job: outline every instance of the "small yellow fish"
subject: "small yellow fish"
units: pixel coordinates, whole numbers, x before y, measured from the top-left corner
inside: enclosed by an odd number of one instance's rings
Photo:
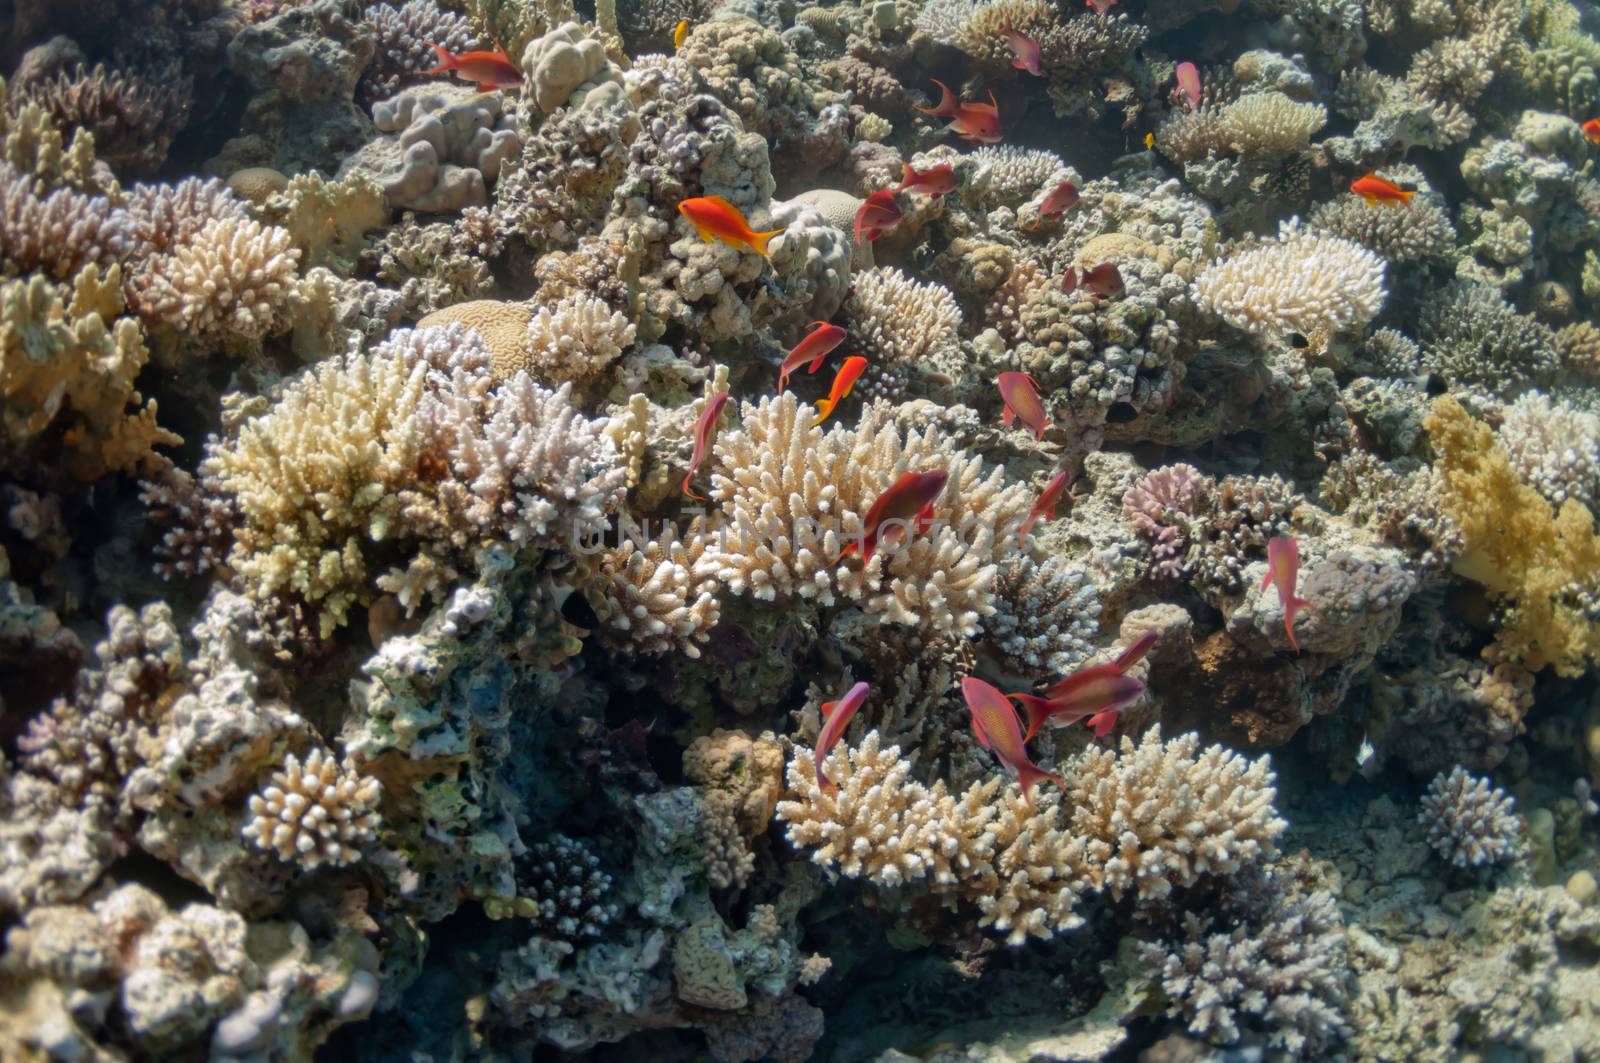
[[[1144,145],[1146,150],[1152,150],[1155,142],[1155,137],[1153,132],[1147,132],[1144,137]]]
[[[676,25],[673,32],[673,40],[675,48],[680,50],[686,38],[690,22],[686,19],[682,19]]]

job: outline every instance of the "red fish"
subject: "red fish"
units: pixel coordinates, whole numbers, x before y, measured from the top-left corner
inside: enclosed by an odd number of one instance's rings
[[[853,716],[865,701],[870,692],[870,685],[865,682],[858,682],[839,701],[827,702],[820,707],[825,721],[818,739],[814,757],[816,775],[823,792],[830,795],[836,793],[836,786],[826,776],[823,770],[823,764],[828,754],[839,739]]]
[[[1199,106],[1202,99],[1202,85],[1198,70],[1194,63],[1185,61],[1178,64],[1176,70],[1177,91],[1187,100],[1191,110]]]
[[[1416,194],[1414,190],[1404,189],[1393,183],[1378,177],[1370,171],[1368,174],[1354,181],[1351,186],[1351,191],[1366,200],[1369,204],[1388,203],[1400,203],[1409,207],[1409,200]]]
[[[1064,180],[1060,182],[1047,193],[1040,202],[1038,208],[1041,217],[1050,218],[1058,216],[1078,203],[1079,197],[1078,192],[1073,182]]]
[[[815,374],[829,354],[849,336],[847,330],[820,320],[811,323],[809,333],[797,343],[780,364],[780,395],[786,386],[790,373],[809,361],[808,373]]]
[[[946,130],[955,132],[973,142],[989,144],[999,143],[1003,139],[997,107],[991,90],[989,104],[958,102],[947,86],[936,79],[930,79],[941,88],[941,101],[932,109],[915,107],[920,112],[938,117],[948,117],[953,120]]]
[[[993,686],[979,679],[968,677],[962,681],[962,691],[972,717],[973,730],[981,745],[995,753],[1001,764],[1019,781],[1026,803],[1032,808],[1032,788],[1037,783],[1049,781],[1066,790],[1064,782],[1060,776],[1043,771],[1031,762],[1016,714],[1006,697]]]
[[[955,189],[958,182],[952,166],[947,163],[937,164],[921,171],[917,171],[908,163],[903,163],[903,175],[901,183],[893,191],[897,193],[906,192],[926,194],[936,198]]]
[[[1082,277],[1081,286],[1091,293],[1104,298],[1118,298],[1125,293],[1125,285],[1119,269],[1114,262],[1105,262],[1084,273]]]
[[[456,55],[439,45],[431,44],[439,59],[439,65],[422,73],[428,75],[451,73],[463,81],[477,83],[480,91],[486,92],[522,84],[522,72],[510,59],[503,49],[492,51],[470,51]]]
[[[870,243],[900,222],[902,214],[894,197],[894,191],[885,189],[870,194],[857,211],[854,224],[855,243],[860,244],[864,235]]]
[[[1105,15],[1119,0],[1085,0],[1086,7],[1091,8],[1099,14]]]
[[[1009,26],[1002,30],[1008,44],[1015,54],[1011,64],[1013,68],[1023,70],[1035,76],[1042,76],[1040,65],[1041,61],[1041,47],[1033,38]]]
[[[837,404],[847,396],[854,384],[867,366],[867,359],[860,356],[853,356],[846,359],[838,371],[831,386],[829,396],[818,403],[819,414],[812,423],[813,427],[822,423],[830,416]]]
[[[1278,536],[1269,540],[1267,547],[1268,569],[1260,586],[1260,590],[1265,590],[1269,583],[1275,584],[1283,608],[1285,629],[1292,647],[1299,654],[1300,649],[1293,630],[1294,619],[1301,608],[1309,608],[1315,613],[1315,608],[1309,601],[1296,597],[1295,592],[1300,561],[1298,543],[1294,538]]]
[[[1045,431],[1051,422],[1050,416],[1039,396],[1037,384],[1028,373],[1020,372],[1004,372],[999,374],[997,382],[1004,404],[1003,425],[1010,427],[1014,420],[1019,420],[1034,433],[1036,441],[1042,440]]]
[[[1062,494],[1070,481],[1070,470],[1062,469],[1050,480],[1040,494],[1018,532],[1019,547],[1023,546],[1026,537],[1035,523],[1042,517],[1047,520],[1055,520],[1055,508]]]
[[[1143,682],[1133,677],[1114,674],[1095,674],[1080,682],[1070,691],[1058,697],[1044,697],[1028,694],[1007,695],[1022,709],[1028,720],[1026,739],[1031,739],[1042,726],[1066,727],[1086,719],[1096,738],[1104,737],[1115,726],[1120,710],[1139,698],[1147,688]]]
[[[742,213],[720,195],[685,199],[677,206],[681,215],[691,223],[701,238],[707,242],[721,241],[736,248],[744,248],[770,258],[768,242],[785,229],[760,232],[753,231]]]
[[[697,419],[692,430],[694,447],[690,465],[682,484],[682,490],[689,498],[703,502],[704,496],[696,495],[690,487],[690,482],[695,475],[706,454],[719,417],[731,394],[725,390],[715,394],[707,403],[705,408]]]
[[[1049,705],[1060,706],[1063,716],[1062,722],[1056,724],[1051,718],[1058,714],[1053,711],[1038,713],[1036,705],[1029,713],[1030,726],[1027,735],[1029,740],[1048,719],[1056,726],[1066,726],[1079,718],[1065,719],[1064,715],[1075,711],[1076,706],[1096,704],[1092,697],[1086,699],[1082,692],[1085,688],[1092,688],[1113,698],[1131,691],[1126,685],[1110,684],[1104,681],[1121,677],[1144,657],[1157,640],[1157,632],[1151,631],[1140,636],[1112,661],[1083,668],[1046,688],[1042,698],[1034,699]],[[1114,704],[1108,701],[1081,714],[1090,718],[1090,726],[1099,729],[1096,737],[1100,737],[1115,724],[1115,716],[1128,702],[1123,700]],[[1020,700],[1034,695],[1012,695],[1028,710],[1031,704]],[[1109,718],[1097,718],[1101,712],[1110,713]],[[1133,694],[1127,701],[1135,700],[1139,694]]]
[[[889,535],[893,540],[884,543],[891,550],[898,546],[903,534],[913,534],[932,519],[933,502],[943,490],[948,479],[948,471],[936,470],[931,472],[906,472],[873,502],[863,520],[863,531],[860,539],[847,545],[840,553],[839,559],[853,552],[859,552],[864,564],[870,562],[881,539]]]
[[[1600,119],[1592,118],[1582,124],[1581,129],[1587,141],[1592,144],[1600,144]]]

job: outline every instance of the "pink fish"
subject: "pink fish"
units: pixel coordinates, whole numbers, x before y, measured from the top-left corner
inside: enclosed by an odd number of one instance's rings
[[[1309,601],[1296,597],[1295,592],[1300,561],[1298,543],[1294,538],[1278,536],[1269,540],[1267,547],[1268,569],[1260,586],[1260,590],[1265,590],[1269,583],[1275,584],[1283,608],[1285,629],[1292,647],[1299,654],[1300,649],[1293,630],[1294,619],[1301,608],[1308,608],[1315,612],[1315,607]]]
[[[1094,10],[1099,14],[1105,15],[1119,0],[1085,0],[1085,6]]]
[[[809,333],[797,343],[780,364],[780,379],[779,394],[783,392],[790,373],[810,361],[808,372],[814,375],[822,365],[826,357],[846,339],[848,334],[845,329],[820,320],[811,323]]]
[[[894,197],[894,191],[885,189],[870,194],[857,211],[854,224],[855,243],[860,244],[864,235],[870,243],[900,222],[902,213]]]
[[[1004,695],[993,686],[979,679],[968,677],[962,681],[962,691],[972,717],[973,730],[981,745],[994,753],[1004,767],[1018,780],[1027,804],[1032,808],[1032,788],[1037,782],[1052,781],[1065,792],[1066,787],[1061,777],[1044,771],[1033,764],[1028,755],[1016,713]]]
[[[1117,713],[1131,700],[1135,700],[1143,690],[1143,683],[1138,694],[1125,684],[1113,684],[1110,680],[1125,677],[1125,673],[1142,659],[1157,640],[1157,632],[1151,631],[1140,636],[1112,661],[1083,668],[1046,688],[1041,699],[1031,695],[1013,695],[1028,712],[1030,723],[1027,738],[1031,738],[1048,719],[1053,726],[1065,726],[1086,715],[1099,738],[1114,725]],[[1088,710],[1058,723],[1051,717],[1069,715],[1085,705]],[[1106,702],[1096,702],[1096,696],[1108,697]],[[1024,698],[1031,698],[1043,705],[1033,705]],[[1085,689],[1096,691],[1093,695],[1085,696]],[[1046,706],[1060,706],[1056,709],[1039,710]],[[1130,694],[1125,702],[1116,699]]]
[[[1070,471],[1064,468],[1050,480],[1040,494],[1018,532],[1018,540],[1019,548],[1023,546],[1031,529],[1039,519],[1055,520],[1055,508],[1062,494],[1070,481]]]
[[[1041,61],[1041,49],[1039,44],[1031,37],[1008,26],[1002,32],[1015,55],[1011,64],[1014,68],[1023,70],[1035,76],[1042,76],[1040,65]]]
[[[723,391],[715,394],[707,403],[704,410],[697,419],[692,430],[694,447],[690,465],[682,484],[682,490],[689,498],[699,501],[704,501],[704,496],[696,495],[690,487],[690,483],[704,459],[709,447],[719,417],[730,396],[729,392]]]
[[[895,549],[904,534],[914,534],[932,519],[933,502],[943,490],[948,480],[948,472],[943,469],[930,472],[906,472],[890,487],[881,493],[869,508],[863,520],[863,530],[860,539],[847,545],[840,553],[839,560],[853,552],[859,552],[864,563],[870,562],[881,539],[889,549]]]
[[[1111,262],[1105,262],[1082,274],[1081,287],[1093,294],[1105,298],[1117,298],[1125,293],[1125,284],[1117,266]]]
[[[1003,138],[997,107],[991,90],[989,104],[959,102],[946,85],[936,79],[930,79],[941,88],[941,101],[932,109],[915,107],[920,112],[938,117],[948,117],[953,120],[946,130],[955,132],[972,142],[988,144],[999,143]]]
[[[818,739],[814,755],[815,772],[823,792],[830,795],[836,793],[836,786],[826,776],[823,770],[823,764],[828,754],[840,738],[851,719],[870,694],[870,685],[865,682],[858,682],[839,701],[827,702],[820,707],[825,721]]]
[[[952,191],[957,187],[958,181],[950,163],[937,164],[921,171],[917,171],[908,163],[903,163],[903,173],[902,182],[892,191],[927,194],[935,198]]]
[[[1042,218],[1052,218],[1058,216],[1077,204],[1079,197],[1077,189],[1071,181],[1061,181],[1044,196],[1037,207]]]
[[[1176,68],[1177,91],[1187,100],[1191,110],[1199,106],[1202,98],[1202,86],[1199,72],[1194,63],[1185,61],[1178,64]]]
[[[1036,441],[1042,440],[1045,431],[1051,422],[1050,416],[1039,396],[1038,386],[1028,373],[1020,372],[1004,372],[999,374],[997,382],[1004,404],[1003,425],[1010,427],[1014,420],[1019,420],[1034,433]]]

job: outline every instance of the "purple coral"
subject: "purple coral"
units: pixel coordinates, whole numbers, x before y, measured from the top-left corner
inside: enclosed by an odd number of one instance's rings
[[[1459,867],[1475,867],[1504,861],[1514,856],[1521,834],[1521,823],[1514,811],[1514,799],[1482,778],[1474,777],[1458,764],[1447,774],[1441,773],[1433,779],[1421,801],[1422,809],[1417,819],[1426,829],[1428,842],[1440,856]]]
[[[1206,508],[1216,481],[1187,464],[1179,463],[1151,471],[1125,494],[1123,501],[1124,514],[1135,526],[1140,536],[1150,542],[1155,561],[1151,573],[1163,578],[1179,578],[1184,574],[1186,552],[1191,540],[1191,525]]]

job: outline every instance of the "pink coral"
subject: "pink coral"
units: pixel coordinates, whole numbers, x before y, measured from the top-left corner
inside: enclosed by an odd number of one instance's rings
[[[1183,575],[1185,554],[1191,540],[1190,525],[1206,508],[1215,482],[1190,465],[1180,463],[1161,468],[1149,473],[1125,494],[1123,501],[1124,514],[1135,526],[1140,536],[1150,542],[1155,561],[1151,572],[1160,577],[1177,578]]]

